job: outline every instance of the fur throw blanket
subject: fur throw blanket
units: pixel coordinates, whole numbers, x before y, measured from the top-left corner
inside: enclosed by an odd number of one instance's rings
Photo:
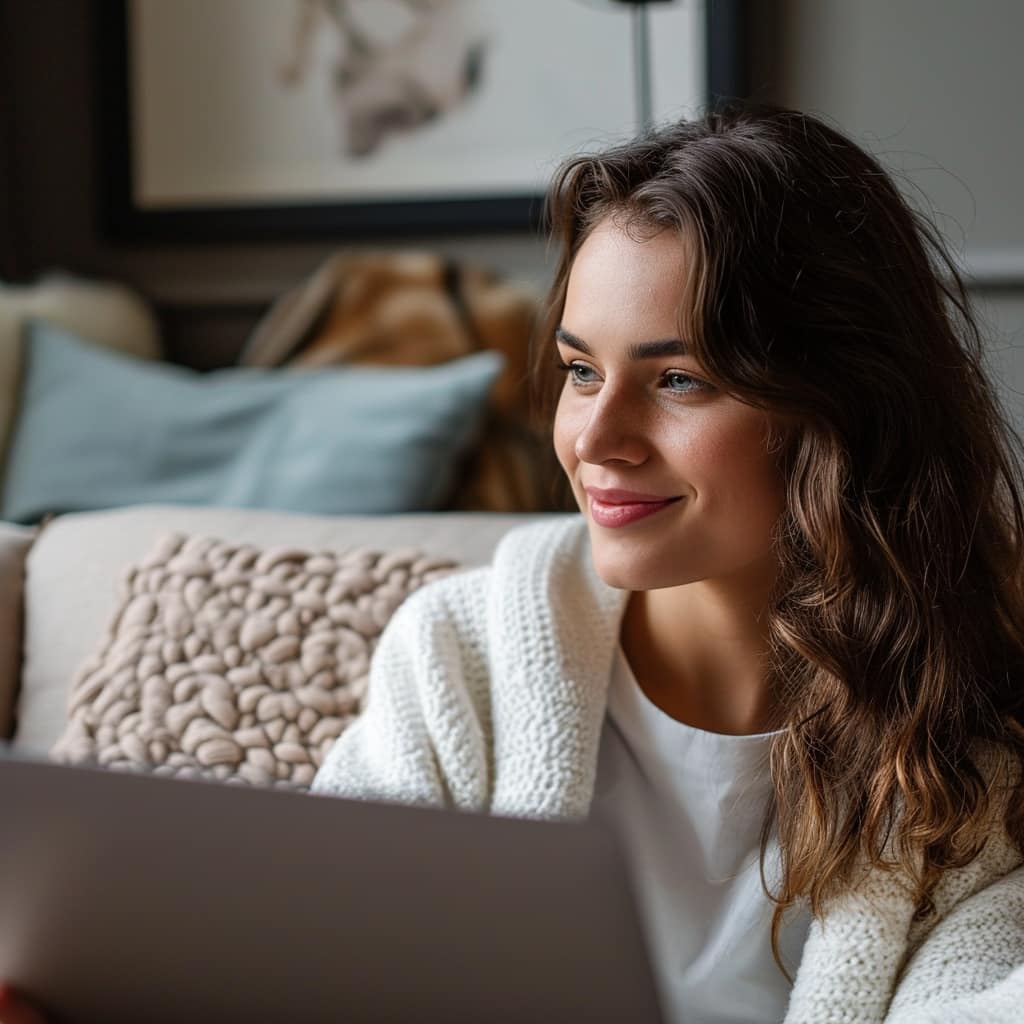
[[[452,502],[453,509],[471,511],[530,512],[562,509],[553,495],[561,476],[546,433],[532,421],[527,392],[529,346],[539,307],[538,296],[524,286],[508,283],[483,268],[460,264],[426,252],[378,252],[336,255],[325,261],[307,281],[283,295],[257,326],[239,359],[243,365],[307,368],[336,364],[429,366],[485,349],[501,352],[506,368],[494,387],[482,441],[464,472]]]

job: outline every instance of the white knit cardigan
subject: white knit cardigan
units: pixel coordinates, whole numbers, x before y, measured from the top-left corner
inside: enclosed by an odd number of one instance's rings
[[[628,593],[603,584],[594,571],[583,517],[570,516],[517,528],[502,538],[490,567],[472,569],[429,584],[407,600],[388,623],[373,659],[366,709],[330,750],[312,785],[314,791],[350,797],[401,801],[522,817],[577,819],[587,816],[594,788],[599,743],[614,652]],[[896,874],[869,870],[859,885],[810,927],[784,1024],[907,1024],[1024,1022],[1024,866],[1002,829],[995,825],[982,854],[964,869],[949,871],[935,892],[936,912],[923,922],[912,923],[913,906]]]

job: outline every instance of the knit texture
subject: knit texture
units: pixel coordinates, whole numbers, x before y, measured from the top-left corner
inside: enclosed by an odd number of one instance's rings
[[[400,607],[383,633],[371,667],[369,692],[363,713],[347,731],[351,741],[333,745],[314,781],[313,790],[527,817],[580,819],[588,813],[596,771],[597,750],[618,626],[627,594],[604,585],[594,573],[577,517],[558,517],[554,521],[514,530],[499,543],[492,567],[475,569],[423,587]]]
[[[323,756],[361,708],[371,656],[382,629],[398,605],[419,586],[453,570],[452,563],[408,549],[384,553],[365,550],[311,552],[288,548],[263,549],[212,538],[169,534],[161,538],[146,558],[123,572],[121,602],[99,651],[80,668],[72,687],[67,728],[50,753],[54,759],[67,762],[95,761],[104,766],[181,776],[207,775],[225,781],[307,788]]]
[[[628,593],[605,585],[593,570],[585,524],[579,515],[514,529],[499,542],[492,565],[425,585],[401,606],[385,629],[372,662],[365,711],[328,752],[312,784],[313,791],[349,797],[401,801],[523,817],[578,819],[589,813],[613,657]],[[947,872],[935,893],[936,913],[915,924],[909,890],[897,872],[865,871],[861,884],[829,906],[823,920],[812,922],[784,1024],[929,1024],[977,1021],[996,1024],[1024,1021],[1024,874],[1020,857],[994,818],[984,853],[965,868]]]

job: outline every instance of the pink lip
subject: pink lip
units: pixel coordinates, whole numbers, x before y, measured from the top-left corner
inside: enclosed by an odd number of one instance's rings
[[[654,514],[681,499],[677,498],[647,500],[612,500],[598,496],[603,493],[597,488],[587,488],[590,514],[595,523],[603,527],[614,528],[621,527]],[[613,493],[617,495],[629,494],[631,492],[616,491],[606,492],[602,494]]]
[[[584,489],[587,494],[605,504],[627,504],[648,502],[653,503],[660,503],[675,500],[675,496],[668,496],[644,493],[615,488],[600,488],[588,485]]]

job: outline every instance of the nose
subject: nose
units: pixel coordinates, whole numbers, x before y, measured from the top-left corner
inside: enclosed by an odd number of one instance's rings
[[[611,461],[640,466],[649,456],[649,444],[646,438],[642,413],[622,389],[614,390],[606,384],[590,405],[577,435],[574,448],[577,458],[582,462],[596,465]]]

